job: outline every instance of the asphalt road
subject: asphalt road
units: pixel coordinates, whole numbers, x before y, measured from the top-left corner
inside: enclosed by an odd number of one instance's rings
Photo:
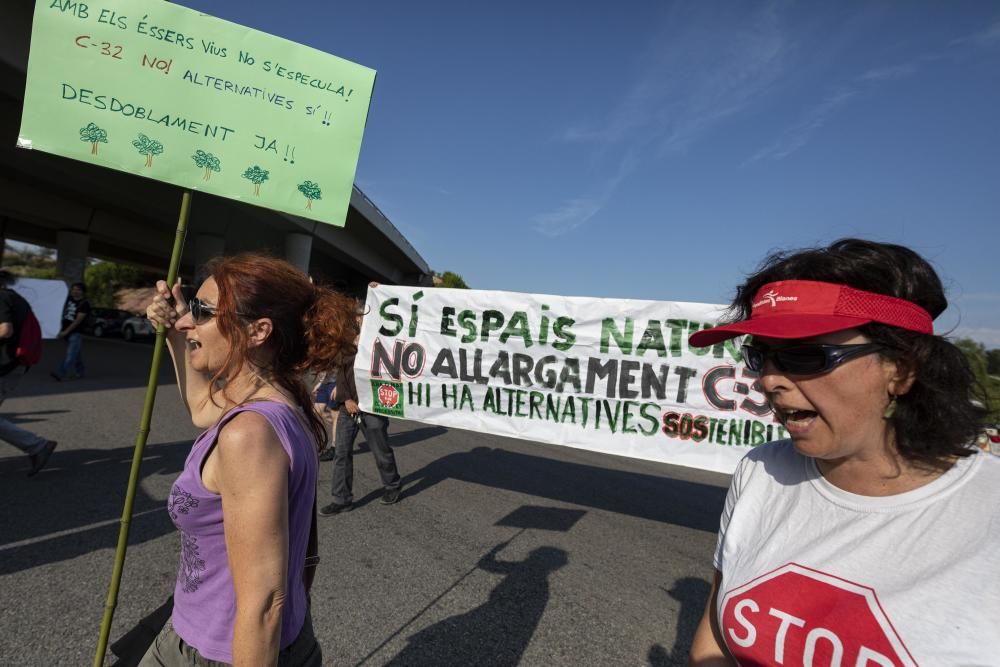
[[[403,421],[392,421],[390,435],[406,487],[400,504],[381,506],[378,474],[362,438],[356,446],[354,512],[319,519],[321,563],[313,595],[313,618],[327,665],[684,665],[689,642],[707,596],[716,528],[728,477],[713,473]],[[46,375],[62,354],[61,344],[47,343],[44,361],[25,377],[16,395],[0,407],[2,416],[61,443],[46,469],[32,480],[25,477],[27,459],[10,445],[0,449],[0,665],[92,665],[111,573],[120,517],[153,346],[89,338],[83,347],[88,370],[86,379],[57,383]],[[119,637],[172,593],[180,546],[163,504],[197,432],[185,416],[165,358],[149,442],[144,457],[126,565],[111,638]],[[332,463],[321,468],[320,503],[328,502]]]

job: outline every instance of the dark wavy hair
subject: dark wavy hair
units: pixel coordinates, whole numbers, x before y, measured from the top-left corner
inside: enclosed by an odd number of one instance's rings
[[[358,332],[356,321],[357,304],[353,298],[330,289],[314,285],[305,274],[286,261],[258,253],[245,253],[234,256],[215,258],[207,267],[208,273],[217,283],[219,292],[216,315],[218,330],[232,346],[222,367],[212,379],[213,395],[219,381],[232,375],[250,360],[249,334],[244,323],[259,318],[271,318],[273,325],[270,335],[254,353],[256,361],[267,363],[263,368],[293,397],[307,418],[320,450],[328,444],[327,429],[314,411],[310,394],[302,378],[305,372],[325,373],[334,370],[346,356],[355,352],[355,338]]]
[[[941,336],[924,334],[878,323],[871,323],[858,329],[872,341],[884,346],[881,356],[897,363],[904,371],[913,372],[915,379],[910,391],[898,397],[895,413],[891,418],[898,451],[907,460],[918,464],[935,465],[952,456],[969,456],[972,452],[976,435],[981,431],[986,415],[986,397],[961,350]],[[753,299],[759,288],[768,283],[785,280],[809,280],[835,283],[903,299],[919,305],[936,319],[948,306],[941,280],[929,263],[914,251],[899,245],[849,238],[839,240],[826,247],[789,251],[773,251],[739,288],[724,320],[728,322],[750,318]]]

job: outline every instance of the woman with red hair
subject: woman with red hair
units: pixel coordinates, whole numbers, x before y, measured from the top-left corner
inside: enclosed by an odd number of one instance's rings
[[[182,551],[171,618],[140,665],[321,665],[321,652],[312,630],[308,606],[308,588],[315,563],[315,499],[319,452],[327,443],[327,430],[313,410],[311,397],[301,378],[306,371],[329,372],[345,353],[353,353],[356,330],[353,299],[312,284],[305,274],[283,261],[255,253],[217,259],[209,265],[210,276],[188,303],[177,284],[171,290],[164,281],[157,282],[157,293],[146,314],[152,322],[166,326],[168,348],[173,358],[180,392],[195,425],[206,430],[195,442],[168,500],[168,512],[181,534]]]

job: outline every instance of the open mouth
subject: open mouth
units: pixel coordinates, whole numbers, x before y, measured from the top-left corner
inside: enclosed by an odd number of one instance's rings
[[[804,426],[809,424],[816,418],[818,413],[812,410],[800,409],[778,409],[779,420],[787,426]]]
[[[189,339],[188,341],[187,339],[187,344],[190,350],[193,350],[198,349],[201,347],[201,343],[198,341]]]

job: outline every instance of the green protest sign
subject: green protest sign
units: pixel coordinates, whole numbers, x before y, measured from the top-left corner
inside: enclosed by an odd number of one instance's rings
[[[23,112],[18,145],[153,178],[340,226],[344,224],[375,78],[374,70],[310,48],[159,0],[38,0],[35,9]]]

